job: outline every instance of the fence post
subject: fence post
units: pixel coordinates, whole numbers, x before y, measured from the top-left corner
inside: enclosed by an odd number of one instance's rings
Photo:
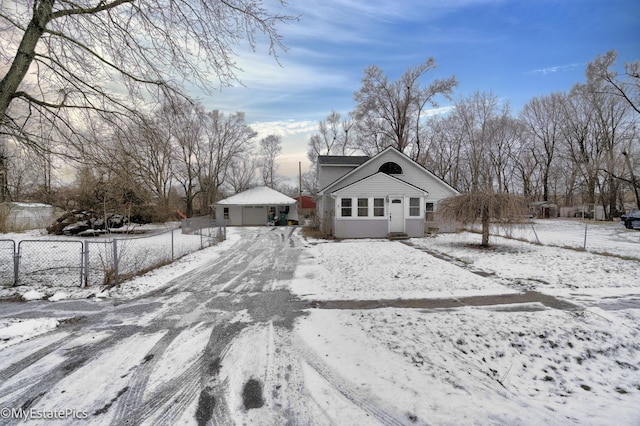
[[[18,285],[19,273],[19,262],[20,254],[19,255],[20,246],[18,242],[18,249],[16,252],[16,245],[14,240],[13,245],[14,269],[14,275],[13,286],[17,286]]]
[[[587,242],[587,228],[588,226],[586,222],[585,223],[584,238],[583,249],[586,250]]]
[[[175,229],[172,229],[171,232],[171,260],[173,263],[174,259],[174,233]]]
[[[84,254],[85,246],[84,241],[80,241],[81,247],[81,252],[79,278],[79,287],[83,288],[83,281],[84,259]]]
[[[81,287],[83,284],[85,288],[88,287],[88,282],[89,260],[89,247],[90,241],[83,241],[83,255],[81,273]],[[84,275],[82,278],[82,271]]]
[[[113,251],[114,279],[114,283],[112,284],[117,285],[118,283],[118,256],[117,243],[117,239],[114,238],[112,241],[113,247]]]

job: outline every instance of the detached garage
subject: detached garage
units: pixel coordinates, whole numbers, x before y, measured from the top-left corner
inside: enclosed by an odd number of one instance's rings
[[[287,225],[289,222],[298,221],[297,206],[297,201],[279,192],[264,186],[250,189],[220,201],[215,204],[216,219],[220,220],[223,219],[227,220],[228,225],[237,226]]]

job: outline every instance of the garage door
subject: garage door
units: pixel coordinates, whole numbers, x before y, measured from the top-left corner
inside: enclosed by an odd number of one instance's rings
[[[267,225],[267,210],[266,206],[243,206],[242,212],[243,216],[242,221],[243,225]]]

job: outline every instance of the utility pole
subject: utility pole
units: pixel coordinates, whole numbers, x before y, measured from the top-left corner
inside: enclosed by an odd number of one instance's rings
[[[302,194],[302,184],[301,167],[301,163],[299,160],[299,190],[298,215],[299,219],[301,214]]]

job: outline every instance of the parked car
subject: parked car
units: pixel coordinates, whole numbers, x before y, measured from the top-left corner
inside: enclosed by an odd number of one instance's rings
[[[640,229],[640,210],[635,210],[631,212],[621,216],[621,223],[628,229]]]

